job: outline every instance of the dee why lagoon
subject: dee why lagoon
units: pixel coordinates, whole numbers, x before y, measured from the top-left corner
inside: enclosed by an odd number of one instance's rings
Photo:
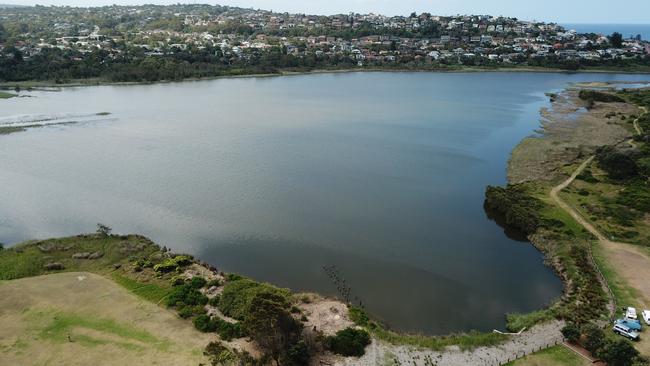
[[[11,243],[94,231],[97,222],[112,226],[117,233],[140,233],[178,252],[187,252],[224,270],[235,272],[296,290],[338,295],[337,287],[328,274],[334,273],[349,289],[353,301],[362,303],[372,315],[396,330],[440,335],[456,331],[504,329],[506,313],[539,310],[561,295],[562,285],[538,251],[524,239],[506,233],[483,209],[485,186],[505,184],[507,162],[512,148],[539,127],[539,109],[549,104],[546,94],[580,81],[650,81],[650,75],[612,74],[508,73],[343,73],[264,78],[247,78],[146,85],[81,87],[19,93],[30,96],[0,100],[0,125],[56,124],[0,136],[0,242]]]

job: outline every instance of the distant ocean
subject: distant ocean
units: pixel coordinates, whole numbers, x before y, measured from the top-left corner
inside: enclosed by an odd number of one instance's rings
[[[567,29],[573,29],[581,33],[595,33],[609,35],[615,32],[619,32],[626,38],[640,34],[643,40],[650,40],[650,24],[598,24],[576,23],[565,23],[561,25]]]

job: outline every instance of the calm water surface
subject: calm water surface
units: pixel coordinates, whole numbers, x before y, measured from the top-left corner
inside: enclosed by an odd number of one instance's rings
[[[493,73],[449,74],[417,73],[358,73],[271,78],[219,80],[158,85],[70,88],[60,92],[31,92],[32,98],[16,98],[0,101],[0,123],[50,118],[77,120],[79,124],[41,128],[0,137],[0,241],[9,243],[93,231],[97,221],[111,225],[117,232],[141,233],[175,250],[193,253],[227,271],[234,271],[298,290],[309,290],[335,295],[337,290],[322,269],[333,264],[371,313],[396,329],[436,334],[462,330],[504,328],[504,313],[531,311],[548,303],[561,294],[561,284],[531,244],[510,239],[482,210],[485,185],[505,183],[505,169],[510,150],[538,127],[538,110],[548,102],[544,94],[580,80],[649,80],[649,76],[621,75]],[[111,112],[107,117],[88,117],[97,112]]]

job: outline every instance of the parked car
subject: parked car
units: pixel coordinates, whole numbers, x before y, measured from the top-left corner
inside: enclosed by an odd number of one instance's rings
[[[632,319],[619,319],[614,322],[615,325],[618,324],[624,325],[632,330],[637,331],[641,331],[641,325],[640,321]]]
[[[643,310],[642,313],[642,317],[646,324],[649,325],[650,325],[650,310]]]
[[[626,318],[631,319],[637,319],[637,313],[635,308],[633,307],[629,307],[626,309],[625,316]]]
[[[613,330],[615,333],[628,338],[632,340],[638,340],[639,336],[638,332],[635,331],[624,325],[620,324],[616,324],[615,326],[614,324]]]

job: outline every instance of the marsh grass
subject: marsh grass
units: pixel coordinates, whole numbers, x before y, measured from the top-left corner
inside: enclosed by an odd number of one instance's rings
[[[514,332],[518,332],[525,328],[528,329],[537,324],[543,323],[554,319],[557,316],[552,308],[548,308],[528,313],[511,313],[506,315],[507,323],[506,327],[509,331]]]
[[[370,333],[377,338],[396,345],[407,345],[440,351],[449,346],[457,346],[462,350],[469,350],[485,346],[485,347],[496,346],[506,341],[510,336],[496,333],[488,333],[473,331],[467,333],[442,336],[406,335],[387,330],[381,327],[377,327],[369,329]]]
[[[503,334],[472,331],[467,333],[455,334],[444,336],[429,336],[413,334],[405,334],[397,333],[387,329],[382,325],[374,321],[367,315],[363,309],[353,306],[349,306],[349,312],[351,320],[368,331],[373,337],[395,345],[408,345],[417,347],[426,348],[438,351],[443,349],[448,346],[457,346],[463,350],[470,350],[475,348],[484,346],[488,347],[500,344],[507,340],[509,336]]]

